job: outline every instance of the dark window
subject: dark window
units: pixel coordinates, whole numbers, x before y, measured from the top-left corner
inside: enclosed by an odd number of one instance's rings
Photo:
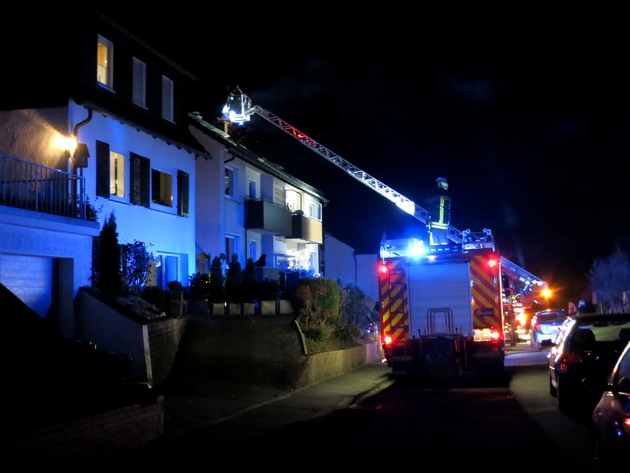
[[[178,171],[177,176],[178,197],[177,200],[178,210],[178,214],[182,216],[189,216],[189,174],[183,171]]]
[[[139,205],[146,207],[150,207],[151,198],[150,197],[150,182],[151,178],[150,169],[150,159],[138,155],[132,152],[130,155],[130,204]]]
[[[172,207],[173,203],[172,182],[172,175],[160,171],[156,169],[152,169],[151,173],[152,189],[152,202],[156,204]]]

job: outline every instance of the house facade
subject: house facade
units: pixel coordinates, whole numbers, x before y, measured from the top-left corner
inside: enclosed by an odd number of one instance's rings
[[[197,160],[197,258],[199,271],[207,272],[213,256],[224,254],[229,258],[236,253],[242,265],[249,258],[256,261],[265,254],[265,265],[259,269],[259,277],[277,278],[278,272],[290,268],[310,269],[314,275],[321,275],[321,249],[323,242],[322,208],[327,201],[320,191],[288,174],[280,167],[256,154],[231,139],[227,132],[207,122],[198,114],[191,114],[190,132],[212,158]],[[214,215],[225,215],[218,223]]]
[[[120,244],[142,241],[157,259],[150,283],[162,286],[169,280],[185,280],[195,267],[195,219],[194,183],[196,157],[203,155],[187,132],[187,115],[190,97],[180,91],[194,90],[197,79],[115,25],[105,17],[95,13],[83,17],[74,37],[48,35],[52,50],[65,52],[55,57],[56,66],[67,73],[50,82],[39,84],[40,101],[30,99],[28,88],[17,84],[13,91],[24,96],[14,98],[14,107],[0,111],[0,140],[2,196],[2,233],[7,236],[0,245],[0,281],[37,311],[40,316],[49,319],[67,337],[79,336],[80,324],[71,302],[80,286],[91,284],[92,238],[98,234],[105,219],[114,215]],[[59,214],[58,209],[69,199],[82,209],[92,210],[70,216]],[[50,212],[41,213],[43,203],[52,201]],[[39,206],[29,206],[30,201],[38,202]],[[41,232],[45,224],[50,228],[45,233]],[[50,88],[48,96],[41,89]]]
[[[231,140],[229,135],[193,112],[200,82],[195,76],[99,12],[91,11],[68,17],[64,28],[64,18],[39,18],[28,33],[46,38],[47,52],[38,50],[39,41],[17,41],[20,52],[8,57],[16,71],[2,87],[8,97],[0,105],[0,282],[67,337],[82,337],[81,314],[75,313],[74,299],[80,287],[91,285],[92,245],[107,217],[115,216],[119,244],[143,242],[156,259],[147,284],[166,288],[169,281],[186,282],[194,272],[207,272],[213,256],[236,254],[243,267],[247,259],[267,255],[267,265],[261,268],[261,277],[276,277],[281,269],[300,266],[321,274],[322,208],[326,201],[321,193]],[[37,80],[43,70],[48,72],[47,80]]]

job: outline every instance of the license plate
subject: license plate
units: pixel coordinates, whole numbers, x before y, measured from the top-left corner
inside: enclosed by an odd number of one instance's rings
[[[490,331],[475,331],[474,334],[474,342],[484,342],[491,341],[491,335]]]

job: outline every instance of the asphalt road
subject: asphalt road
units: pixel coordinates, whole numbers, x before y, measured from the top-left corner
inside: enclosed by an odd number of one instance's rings
[[[559,412],[547,388],[546,353],[531,350],[528,344],[522,343],[508,350],[506,359],[507,379],[486,384],[427,387],[394,379],[385,364],[375,363],[324,382],[292,392],[261,391],[241,386],[214,392],[213,398],[207,397],[208,392],[198,391],[198,399],[172,399],[166,434],[162,439],[143,448],[97,462],[100,467],[121,465],[149,467],[176,466],[189,467],[228,460],[235,468],[277,468],[332,467],[343,462],[352,467],[385,468],[397,463],[404,464],[415,461],[428,465],[437,465],[446,470],[501,465],[511,472],[534,470],[554,466],[560,458],[568,464],[562,471],[589,473],[591,449],[588,428]]]

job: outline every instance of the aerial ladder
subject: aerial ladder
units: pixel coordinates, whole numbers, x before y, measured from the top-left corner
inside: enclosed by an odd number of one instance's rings
[[[269,111],[257,105],[253,105],[251,99],[237,87],[229,95],[227,101],[222,110],[223,117],[229,122],[240,125],[250,122],[252,115],[258,115],[286,133],[330,162],[343,170],[352,177],[392,202],[399,208],[426,225],[430,217],[430,212],[369,174],[354,165]],[[468,251],[485,248],[495,249],[493,234],[490,229],[484,228],[481,232],[461,231],[449,224],[447,231],[448,239],[461,245],[463,251]],[[517,278],[520,286],[525,290],[538,287],[542,288],[548,286],[545,282],[522,268],[501,256],[501,264],[508,272],[512,278]]]

